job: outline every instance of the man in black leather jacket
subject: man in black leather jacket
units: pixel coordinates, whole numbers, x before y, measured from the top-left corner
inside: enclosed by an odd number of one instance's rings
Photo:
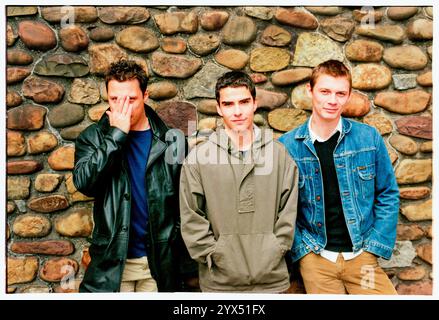
[[[181,237],[179,220],[178,189],[181,163],[185,155],[186,141],[181,131],[169,129],[152,109],[144,103],[148,97],[146,72],[133,61],[122,60],[112,64],[105,79],[110,107],[98,122],[85,129],[76,140],[75,153],[74,184],[79,191],[95,198],[93,215],[94,227],[89,249],[91,260],[80,286],[80,292],[157,291],[182,291],[185,282],[193,283],[197,272],[196,263],[190,259]]]

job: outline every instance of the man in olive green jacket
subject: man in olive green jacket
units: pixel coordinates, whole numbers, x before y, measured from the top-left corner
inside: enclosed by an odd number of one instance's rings
[[[253,117],[257,106],[255,98],[255,88],[250,78],[244,73],[235,71],[227,73],[217,81],[216,90],[218,105],[217,110],[223,119],[225,125],[210,135],[208,140],[198,145],[191,151],[182,167],[180,189],[181,230],[184,241],[192,258],[199,263],[200,288],[206,292],[284,292],[290,285],[285,255],[291,247],[294,234],[298,194],[298,171],[295,163],[286,150],[279,142],[273,140],[272,130],[261,130],[253,124]]]

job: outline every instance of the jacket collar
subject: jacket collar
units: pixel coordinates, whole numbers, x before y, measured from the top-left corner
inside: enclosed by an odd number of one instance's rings
[[[165,123],[163,121],[151,107],[145,104],[145,111],[146,115],[148,118],[151,129],[154,135],[158,138],[163,141],[165,141],[165,136],[169,129]]]
[[[237,154],[238,150],[234,147],[230,139],[225,130],[224,126],[219,126],[209,137],[209,141],[217,145],[231,154]],[[254,124],[254,140],[251,149],[256,150],[260,149],[271,141],[273,140],[273,134],[264,129],[261,129]]]
[[[310,118],[305,122],[305,123],[298,128],[295,134],[294,138],[299,140],[302,139],[311,139],[310,134],[308,129]],[[352,124],[349,120],[343,117],[341,117],[342,123],[342,131],[341,136],[343,136],[349,132],[351,130]]]

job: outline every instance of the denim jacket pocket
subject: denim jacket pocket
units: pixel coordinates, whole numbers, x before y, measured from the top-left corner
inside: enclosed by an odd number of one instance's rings
[[[370,180],[375,178],[375,166],[374,164],[370,164],[370,165],[363,166],[359,166],[357,167],[358,173],[361,179],[366,180]]]
[[[374,194],[375,188],[374,182],[376,174],[375,170],[375,166],[374,164],[371,164],[363,166],[358,166],[357,169],[358,174],[359,178],[360,194],[363,199],[373,198]]]

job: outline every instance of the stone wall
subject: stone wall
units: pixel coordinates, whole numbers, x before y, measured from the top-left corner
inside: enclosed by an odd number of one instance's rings
[[[432,7],[378,7],[374,9],[356,7],[76,7],[7,7],[7,233],[7,292],[73,292],[82,278],[87,258],[87,238],[92,230],[92,200],[78,192],[73,185],[71,175],[74,159],[74,140],[83,129],[99,119],[108,105],[102,75],[113,60],[123,57],[133,58],[140,62],[149,74],[150,103],[169,125],[183,129],[189,136],[196,128],[187,121],[197,121],[199,129],[215,128],[219,122],[215,109],[214,86],[217,78],[229,69],[241,69],[249,73],[257,84],[258,109],[255,121],[258,125],[273,128],[278,136],[304,122],[310,115],[311,103],[304,90],[312,67],[329,58],[342,60],[352,68],[354,93],[343,115],[377,127],[385,140],[394,165],[401,195],[397,245],[391,261],[380,261],[401,294],[432,294],[432,208],[431,189],[432,167],[432,71]]]

